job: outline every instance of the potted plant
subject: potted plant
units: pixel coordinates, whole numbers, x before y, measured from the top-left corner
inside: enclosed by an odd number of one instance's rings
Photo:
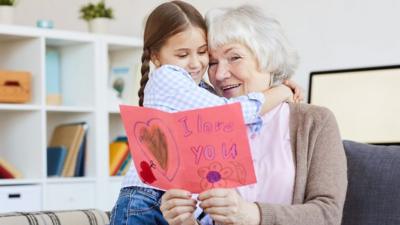
[[[105,0],[102,0],[96,4],[90,3],[86,5],[82,6],[80,10],[81,16],[80,18],[88,22],[90,32],[101,33],[106,33],[109,21],[114,18],[113,11],[113,9],[109,7],[107,8],[105,4]]]
[[[14,15],[14,7],[16,3],[16,0],[0,0],[0,23],[11,24],[13,23]]]

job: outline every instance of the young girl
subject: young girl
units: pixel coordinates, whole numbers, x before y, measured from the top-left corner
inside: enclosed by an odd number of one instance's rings
[[[293,97],[292,89],[282,85],[262,93],[251,93],[245,96],[229,99],[217,96],[209,91],[211,89],[202,79],[207,69],[209,63],[205,21],[199,12],[190,4],[180,1],[173,1],[162,4],[152,11],[147,20],[144,33],[144,41],[141,74],[142,72],[141,86],[139,93],[139,105],[158,109],[169,112],[173,112],[219,105],[236,102],[240,102],[242,109],[245,123],[255,133],[262,123],[260,116],[280,103]],[[112,212],[110,225],[123,224],[167,224],[159,208],[161,196],[164,192],[146,185],[139,179],[135,167],[132,165],[123,182],[119,197]],[[226,84],[224,89],[227,93],[238,85]],[[156,69],[149,77],[150,62],[155,65]],[[196,204],[194,200],[193,211]]]

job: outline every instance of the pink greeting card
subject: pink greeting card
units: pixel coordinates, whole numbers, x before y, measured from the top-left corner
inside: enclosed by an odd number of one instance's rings
[[[249,184],[255,183],[256,181],[251,154],[241,110],[240,103],[181,112],[169,113],[149,108],[121,105],[120,107],[121,115],[128,138],[130,151],[136,168],[140,177],[143,182],[155,187],[166,190],[172,188],[178,188],[187,190],[193,193],[198,193],[208,189],[219,187],[232,188]]]

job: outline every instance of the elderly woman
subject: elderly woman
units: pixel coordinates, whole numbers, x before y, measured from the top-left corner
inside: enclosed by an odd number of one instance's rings
[[[340,225],[347,184],[347,171],[345,155],[335,118],[328,109],[304,104],[283,103],[263,116],[263,125],[258,132],[252,133],[249,129],[249,137],[257,183],[236,189],[213,189],[205,191],[198,196],[201,207],[216,224],[260,224],[271,225],[275,224],[286,225],[292,224],[303,225]],[[274,19],[266,16],[254,7],[244,6],[234,9],[216,9],[209,12],[206,17],[208,28],[208,41],[210,52],[209,77],[218,94],[228,98],[243,95],[250,92],[258,92],[268,89],[293,75],[297,62],[296,53],[291,49],[278,22]],[[188,217],[187,211],[192,209],[193,201],[186,190],[167,190],[162,199],[161,209],[166,220],[171,224],[193,224],[206,222],[198,221],[192,216]]]

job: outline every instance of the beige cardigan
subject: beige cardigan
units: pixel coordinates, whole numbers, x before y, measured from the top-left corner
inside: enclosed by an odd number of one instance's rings
[[[340,225],[347,186],[347,166],[346,159],[341,139],[336,121],[333,114],[329,110],[325,108],[304,104],[289,104],[290,110],[290,132],[296,171],[295,182],[292,205],[282,205],[257,203],[260,209],[262,225]]]

